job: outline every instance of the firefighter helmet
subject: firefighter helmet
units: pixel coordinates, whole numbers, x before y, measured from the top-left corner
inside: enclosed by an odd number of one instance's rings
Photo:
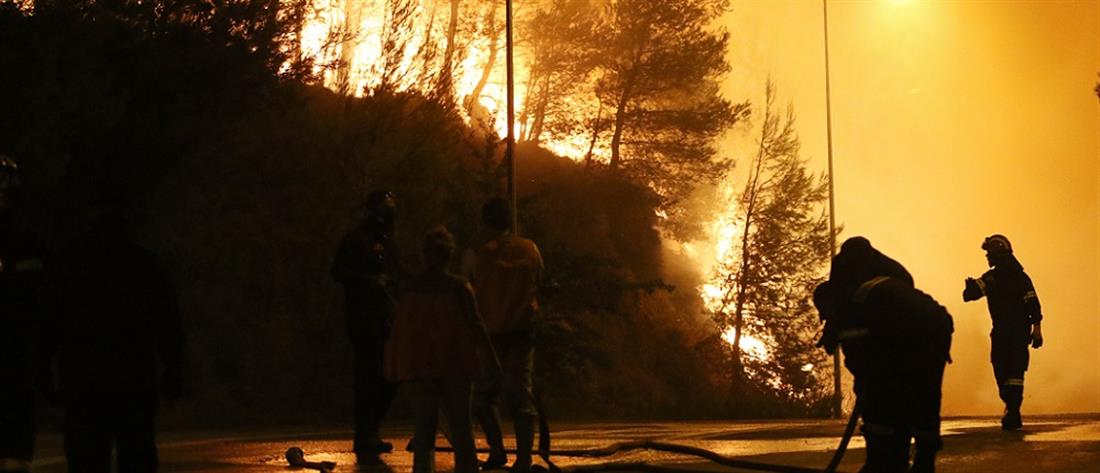
[[[986,238],[983,242],[981,248],[990,254],[1008,254],[1012,253],[1012,248],[1008,239],[1004,235],[996,234]]]
[[[15,160],[5,155],[0,154],[0,192],[7,191],[18,187],[21,183],[19,168]]]

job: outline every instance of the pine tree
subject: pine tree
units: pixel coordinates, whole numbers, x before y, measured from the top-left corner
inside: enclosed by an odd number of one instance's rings
[[[716,139],[733,124],[748,116],[748,103],[733,104],[720,95],[719,80],[730,68],[724,57],[728,48],[729,33],[711,26],[727,6],[726,0],[679,0],[673,1],[618,0],[611,2],[593,37],[597,47],[599,78],[595,92],[607,115],[606,132],[610,133],[610,168],[625,171],[640,182],[649,183],[667,199],[682,195],[696,183],[718,179],[728,164],[717,158]]]
[[[822,280],[829,257],[829,234],[826,214],[821,210],[827,197],[827,179],[813,177],[806,169],[806,160],[800,157],[800,144],[794,126],[796,120],[791,106],[783,117],[774,109],[775,87],[769,79],[766,88],[766,101],[757,152],[750,164],[744,187],[737,199],[738,217],[741,230],[735,253],[722,268],[720,287],[724,289],[720,308],[713,314],[721,329],[732,328],[732,353],[735,385],[747,376],[760,387],[784,398],[806,400],[820,394],[824,379],[817,379],[812,368],[824,364],[824,356],[813,346],[818,321],[810,303],[811,290]],[[767,345],[768,357],[744,357],[741,340],[747,333]]]

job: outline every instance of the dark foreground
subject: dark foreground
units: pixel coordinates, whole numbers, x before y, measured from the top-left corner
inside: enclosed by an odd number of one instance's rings
[[[621,423],[583,423],[553,425],[553,449],[583,449],[601,447],[618,442],[647,439],[698,447],[746,460],[824,469],[844,430],[841,421],[809,420],[801,421]],[[958,418],[944,421],[945,444],[938,472],[1100,472],[1100,415],[1086,415],[1029,417],[1023,432],[1002,433],[996,418]],[[309,461],[336,461],[336,471],[357,471],[348,430],[315,428],[311,429],[246,430],[214,432],[169,432],[159,436],[162,471],[210,472],[266,472],[290,470],[282,456],[290,445],[303,448]],[[704,471],[747,471],[721,467],[692,457],[656,452],[633,452],[602,459],[551,457],[560,466],[567,469],[610,462],[647,464]],[[402,450],[412,430],[395,426],[386,431],[398,451],[385,457],[388,466],[362,470],[381,473],[411,471],[411,455]],[[66,471],[58,435],[44,435],[40,442],[40,453],[34,472]],[[856,434],[839,471],[855,472],[864,459],[863,442]],[[450,469],[450,454],[439,453],[438,464],[440,471]],[[437,444],[446,445],[441,437]]]

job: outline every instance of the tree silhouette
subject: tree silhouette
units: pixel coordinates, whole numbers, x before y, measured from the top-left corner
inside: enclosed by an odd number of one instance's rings
[[[766,386],[781,395],[799,397],[813,394],[821,385],[812,375],[812,367],[822,364],[823,357],[812,345],[818,322],[808,299],[813,289],[822,279],[829,256],[829,237],[827,215],[820,210],[827,197],[827,180],[807,174],[805,160],[799,154],[800,144],[794,127],[795,119],[792,106],[781,116],[774,107],[775,89],[769,78],[766,88],[766,100],[757,151],[749,166],[744,187],[737,199],[738,216],[741,232],[734,256],[723,267],[721,307],[712,315],[721,328],[731,327],[733,331],[732,350],[735,386],[746,374],[758,381],[773,380]],[[769,358],[746,360],[741,350],[741,339],[746,332],[768,345]]]

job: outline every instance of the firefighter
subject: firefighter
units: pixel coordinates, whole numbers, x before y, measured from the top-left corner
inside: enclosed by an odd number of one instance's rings
[[[981,247],[986,253],[986,258],[991,269],[978,278],[966,278],[963,299],[968,302],[986,297],[992,322],[991,341],[991,359],[1000,397],[1005,405],[1004,415],[1001,421],[1002,429],[1007,431],[1020,429],[1022,425],[1020,410],[1023,399],[1024,376],[1029,364],[1029,346],[1038,349],[1044,344],[1041,328],[1042,315],[1039,300],[1032,282],[1015,256],[1010,242],[1005,236],[997,234],[986,238]]]
[[[536,243],[511,233],[511,206],[506,199],[494,198],[484,204],[482,210],[482,224],[488,235],[486,242],[464,255],[463,269],[476,290],[478,305],[502,364],[502,373],[499,378],[478,384],[475,402],[475,414],[486,436],[491,452],[483,466],[487,469],[502,468],[507,462],[500,423],[498,406],[500,396],[506,400],[513,420],[516,442],[516,456],[512,468],[514,473],[527,473],[531,468],[536,411],[533,392],[534,346],[534,322],[539,310],[537,295],[543,269],[543,262]]]
[[[901,265],[874,249],[866,239],[858,237],[847,241],[833,261],[830,279],[815,289],[814,302],[826,324],[821,344],[832,354],[838,345],[844,350],[846,366],[855,378],[854,388],[862,420],[861,430],[867,444],[867,457],[861,473],[933,472],[937,453],[943,447],[940,435],[940,408],[943,371],[949,359],[950,340],[953,329],[952,317],[934,299],[913,287],[911,276]],[[910,466],[910,441],[915,441],[915,453]]]
[[[7,156],[0,155],[0,369],[4,374],[4,382],[0,384],[0,471],[29,471],[34,445],[34,374],[40,365],[36,360],[34,341],[41,325],[42,307],[40,295],[44,285],[43,268],[44,254],[35,238],[15,225],[12,213],[17,202],[20,185],[20,174],[16,162]]]
[[[384,344],[392,321],[396,280],[400,277],[399,252],[395,239],[396,200],[393,194],[387,191],[376,191],[368,195],[366,203],[367,211],[364,219],[344,237],[336,254],[331,272],[333,278],[343,285],[345,297],[345,326],[354,351],[354,438],[353,449],[360,464],[379,463],[379,455],[393,451],[392,444],[381,439],[379,433],[381,423],[389,409],[396,392],[396,387],[383,376],[383,358]]]
[[[110,194],[93,217],[92,229],[69,245],[56,257],[51,284],[52,299],[56,303],[51,323],[52,344],[48,353],[57,359],[59,385],[65,410],[64,448],[70,472],[111,472],[112,446],[116,449],[118,472],[153,472],[158,464],[154,424],[159,391],[168,400],[178,399],[182,393],[184,336],[173,285],[152,254],[134,242],[124,211],[125,202]]]
[[[403,286],[399,299],[392,334],[386,345],[385,370],[388,379],[403,383],[412,402],[415,415],[414,473],[434,473],[434,446],[439,412],[443,412],[449,427],[449,439],[454,449],[456,473],[475,473],[478,469],[471,422],[473,382],[498,372],[500,368],[485,326],[478,312],[472,286],[464,279],[447,271],[448,263],[454,250],[454,239],[445,228],[440,227],[426,235],[423,252],[426,271]]]

